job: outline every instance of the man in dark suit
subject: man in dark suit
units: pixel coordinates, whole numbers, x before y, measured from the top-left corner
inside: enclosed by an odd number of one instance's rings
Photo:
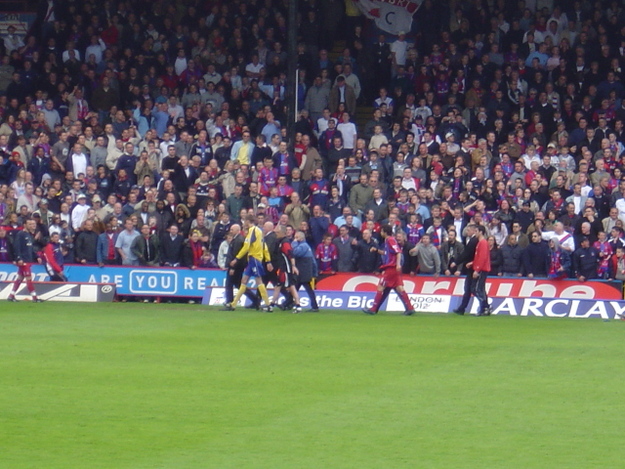
[[[186,195],[189,187],[195,184],[198,177],[197,171],[189,165],[188,157],[182,156],[179,161],[174,173],[174,185],[177,191],[182,195]]]
[[[160,240],[160,257],[162,265],[169,267],[178,267],[181,263],[184,237],[179,234],[177,225],[172,225],[167,229],[168,233],[163,234]]]
[[[387,85],[390,81],[391,61],[392,53],[391,55],[390,45],[386,43],[386,39],[384,35],[380,34],[377,41],[371,46],[371,62],[373,66],[373,90],[377,90],[382,87]]]
[[[460,254],[456,263],[451,263],[449,267],[454,268],[458,265],[462,265],[462,273],[465,277],[464,292],[461,303],[453,312],[460,315],[464,314],[465,310],[468,306],[470,300],[473,287],[473,262],[478,241],[476,225],[472,224],[468,224],[466,230],[466,240],[463,252]]]
[[[234,298],[234,287],[240,288],[241,281],[247,262],[247,256],[244,256],[242,260],[236,257],[242,248],[245,240],[241,233],[241,227],[237,224],[233,224],[230,228],[229,234],[232,236],[227,256],[226,264],[228,267],[233,260],[238,260],[234,267],[230,267],[226,278],[225,293],[225,304],[231,304]],[[245,294],[255,306],[257,303],[257,299],[252,291],[247,290]]]

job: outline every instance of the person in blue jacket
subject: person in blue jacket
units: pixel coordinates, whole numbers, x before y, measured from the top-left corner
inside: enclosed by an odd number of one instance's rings
[[[295,257],[297,270],[298,270],[296,286],[297,291],[303,286],[307,293],[310,299],[311,308],[310,312],[318,312],[319,308],[317,303],[313,285],[314,279],[318,276],[317,265],[312,250],[306,241],[305,234],[301,231],[297,231],[294,236],[294,241],[292,245],[293,256]]]

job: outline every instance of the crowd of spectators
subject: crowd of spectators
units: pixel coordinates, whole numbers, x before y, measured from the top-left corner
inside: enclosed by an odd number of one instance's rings
[[[59,232],[65,263],[147,265],[225,268],[231,226],[253,213],[261,226],[268,221],[304,232],[323,272],[375,272],[380,263],[376,247],[381,225],[391,224],[405,255],[404,273],[459,275],[458,258],[469,222],[486,226],[494,275],[590,279],[624,278],[625,153],[625,14],[621,2],[482,1],[439,3],[425,0],[416,17],[419,32],[390,37],[376,33],[340,0],[300,1],[297,50],[299,115],[296,122],[285,122],[287,1],[180,2],[112,1],[100,2],[43,1],[35,27],[23,38],[11,27],[0,42],[0,262],[11,261],[11,236],[30,218],[37,220],[37,241],[43,246],[51,233]],[[374,108],[365,125],[356,125],[357,111]],[[331,61],[329,52],[341,36],[346,47]]]

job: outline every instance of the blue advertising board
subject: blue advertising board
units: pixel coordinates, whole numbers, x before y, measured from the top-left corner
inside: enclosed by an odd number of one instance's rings
[[[117,286],[117,295],[157,296],[180,297],[202,297],[206,287],[220,287],[225,285],[226,272],[217,269],[158,268],[126,266],[108,266],[102,267],[73,264],[64,266],[64,271],[69,282],[104,283],[112,283]],[[17,274],[17,267],[9,263],[0,263],[0,281],[13,281]],[[38,282],[50,280],[43,266],[36,264],[33,268],[34,280]]]

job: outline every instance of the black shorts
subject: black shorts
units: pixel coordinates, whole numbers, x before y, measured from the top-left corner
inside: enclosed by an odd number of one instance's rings
[[[277,271],[275,269],[271,272],[267,272],[269,271],[265,270],[265,274],[262,277],[263,282],[266,286],[270,283],[274,285],[276,285],[278,281]]]
[[[281,287],[289,288],[295,284],[294,276],[292,273],[279,269],[276,276],[277,278],[275,285]]]

